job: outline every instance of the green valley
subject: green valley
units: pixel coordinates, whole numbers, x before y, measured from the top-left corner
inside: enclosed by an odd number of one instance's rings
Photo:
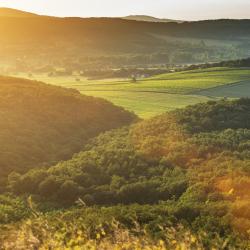
[[[99,97],[109,100],[115,104],[135,113],[143,118],[148,118],[168,110],[172,110],[176,108],[182,108],[186,106],[201,102],[205,102],[209,100],[215,100],[221,98],[228,98],[249,97],[250,93],[249,89],[250,83],[250,68],[229,68],[219,67],[217,68],[212,68],[179,72],[162,74],[147,78],[140,78],[135,81],[129,80],[114,79],[108,80],[89,80],[85,78],[71,76],[65,77],[49,77],[46,75],[32,75],[31,79],[35,79],[47,82],[56,85],[76,89],[82,93],[87,95]],[[232,91],[234,85],[242,94]]]
[[[0,250],[250,250],[250,33],[249,4],[244,0],[196,1],[108,0],[78,1],[60,0],[12,1],[5,0],[0,7]]]

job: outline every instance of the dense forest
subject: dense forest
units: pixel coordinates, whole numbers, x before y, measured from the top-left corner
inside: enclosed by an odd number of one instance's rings
[[[48,168],[39,168],[33,169],[24,174],[13,172],[8,176],[7,194],[1,196],[2,204],[0,211],[0,219],[2,223],[10,222],[45,211],[50,211],[46,217],[39,215],[32,225],[34,232],[39,231],[37,226],[47,221],[53,236],[53,225],[63,218],[64,227],[73,227],[74,223],[86,229],[95,238],[103,230],[112,234],[114,225],[109,223],[114,219],[130,230],[136,230],[135,220],[141,230],[146,226],[145,230],[148,234],[169,244],[169,235],[164,237],[165,228],[171,225],[176,229],[181,225],[199,238],[196,242],[209,249],[223,245],[233,247],[237,249],[248,249],[249,245],[250,213],[249,193],[250,183],[250,143],[250,99],[241,99],[232,101],[226,100],[208,102],[169,112],[154,118],[140,122],[104,133],[92,139],[83,146],[83,150],[70,160],[62,162]],[[82,206],[86,208],[72,208],[65,213],[60,211],[56,212],[51,211],[74,206]],[[104,232],[99,237],[105,238]],[[94,223],[89,229],[89,223]],[[28,197],[29,203],[24,201]],[[102,225],[100,229],[98,222]]]
[[[243,59],[232,60],[219,62],[217,63],[208,63],[202,64],[190,65],[179,70],[191,70],[205,68],[222,67],[233,67],[246,68],[250,67],[250,58],[241,58]]]
[[[171,22],[167,23],[159,22],[148,22],[128,20],[120,18],[62,18],[34,15],[16,11],[9,13],[4,9],[0,9],[0,47],[1,63],[10,67],[14,71],[33,71],[45,67],[62,67],[68,70],[78,70],[102,68],[112,68],[137,65],[182,64],[203,63],[242,58],[249,55],[249,38],[250,24],[249,20],[224,20],[189,22]]]
[[[1,146],[0,155],[0,179],[4,179],[13,170],[23,173],[30,168],[46,166],[52,165],[59,161],[71,158],[73,154],[80,151],[87,140],[107,130],[129,124],[135,120],[136,116],[120,108],[113,105],[107,101],[100,99],[81,95],[78,91],[74,90],[57,87],[38,82],[6,77],[0,77],[0,113],[1,117],[0,126],[0,142]]]
[[[250,58],[242,58],[242,59],[223,61],[215,63],[208,63],[196,64],[176,66],[172,65],[167,67],[149,68],[142,68],[130,67],[120,68],[119,70],[115,69],[97,70],[86,70],[82,72],[82,76],[86,76],[90,79],[94,79],[125,78],[131,78],[131,76],[148,77],[165,73],[170,73],[190,70],[201,69],[226,67],[231,68],[250,68]],[[162,59],[162,63],[166,59],[167,55],[164,56],[160,59],[160,55],[155,54],[154,56],[158,57],[158,60]],[[151,60],[157,62],[153,58],[151,55]]]

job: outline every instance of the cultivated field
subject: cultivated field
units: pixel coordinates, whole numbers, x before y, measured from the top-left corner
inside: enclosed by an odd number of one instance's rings
[[[120,79],[91,80],[74,76],[64,77],[49,77],[45,75],[35,75],[31,78],[49,83],[79,90],[83,94],[104,98],[129,110],[134,112],[143,118],[148,118],[161,113],[165,111],[183,107],[200,102],[227,97],[231,98],[246,97],[250,97],[250,69],[244,68],[212,68],[208,69],[163,74],[148,78],[138,79],[135,83],[127,79],[122,80]],[[25,77],[23,74],[19,76]]]
[[[215,87],[210,89],[206,89],[199,92],[198,93],[198,94],[207,96],[212,97],[223,97],[221,96],[232,98],[238,98],[249,97],[250,95],[250,80],[245,80],[247,81],[242,81],[235,83],[222,86]]]

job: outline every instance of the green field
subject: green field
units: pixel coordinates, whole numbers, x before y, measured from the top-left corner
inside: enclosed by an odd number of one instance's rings
[[[138,80],[134,83],[129,80],[114,79],[98,80],[90,80],[73,76],[65,77],[49,77],[45,75],[35,75],[30,78],[69,88],[75,88],[84,94],[104,98],[135,113],[143,118],[148,118],[161,113],[165,111],[183,107],[200,102],[225,97],[235,98],[244,96],[245,97],[250,96],[250,69],[244,68],[212,68],[208,69],[163,74],[148,78]],[[24,78],[25,75],[18,75]],[[76,81],[77,77],[81,81]]]
[[[222,96],[232,98],[240,98],[249,97],[250,95],[250,80],[245,80],[247,81],[242,81],[232,84],[225,85],[212,88],[203,90],[202,90],[197,94],[204,95],[211,97],[220,97]]]

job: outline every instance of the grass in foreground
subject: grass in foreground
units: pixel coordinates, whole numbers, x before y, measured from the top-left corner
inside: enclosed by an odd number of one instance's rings
[[[73,249],[79,250],[86,249],[96,250],[94,249],[110,250],[114,249],[119,250],[141,249],[152,250],[175,249],[175,250],[208,249],[208,244],[210,249],[228,249],[231,239],[224,239],[217,235],[210,239],[208,233],[202,232],[194,235],[190,230],[179,224],[174,227],[170,226],[166,227],[159,224],[155,229],[159,236],[155,237],[148,232],[147,228],[141,226],[136,222],[128,229],[114,219],[105,222],[98,225],[84,224],[83,221],[84,212],[81,216],[80,210],[76,214],[68,212],[66,213],[53,213],[49,215],[39,215],[14,225],[9,225],[1,227],[0,244],[0,249],[9,250],[17,249],[21,250],[32,249],[56,249],[60,250]],[[243,244],[234,242],[235,246],[239,244],[243,247],[247,246],[247,242]]]

